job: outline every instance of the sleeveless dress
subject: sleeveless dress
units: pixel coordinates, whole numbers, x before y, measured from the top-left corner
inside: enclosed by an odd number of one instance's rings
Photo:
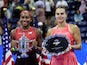
[[[25,34],[25,35],[28,39],[32,40],[36,39],[36,33],[34,28],[32,27],[31,26],[28,30],[24,30],[18,27],[17,26],[15,36],[15,40],[19,40],[19,37],[20,39],[24,32]]]
[[[75,55],[74,50],[70,50],[70,51],[61,55],[57,56],[53,55],[51,59],[50,65],[78,65],[77,62],[76,56]],[[73,45],[74,43],[74,37],[73,37],[71,32],[70,31],[69,24],[65,24],[67,25],[62,29],[60,29],[56,26],[54,27],[52,31],[52,35],[58,34],[59,35],[63,35],[68,37],[71,43],[69,44]]]
[[[32,49],[33,50],[28,50],[30,51],[26,53],[30,56],[26,58],[19,58],[17,57],[15,64],[16,65],[38,65],[38,63],[36,57],[36,52]],[[28,30],[24,30],[18,27],[16,29],[15,38],[14,36],[15,40],[19,40],[21,37],[21,35],[22,37],[24,33],[26,37],[30,40],[36,40],[36,33],[34,28],[32,27],[31,26]],[[33,45],[29,43],[29,46],[31,46]],[[17,54],[18,55],[20,55],[19,51]]]

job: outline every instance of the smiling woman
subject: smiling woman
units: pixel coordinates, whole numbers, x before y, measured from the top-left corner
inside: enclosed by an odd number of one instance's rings
[[[64,36],[68,38],[70,42],[70,47],[69,45],[70,49],[68,52],[67,52],[63,54],[57,55],[52,55],[52,56],[51,60],[50,65],[78,65],[77,59],[75,54],[74,51],[74,50],[78,50],[76,49],[80,50],[82,46],[81,38],[80,31],[77,25],[67,23],[66,18],[67,20],[67,11],[66,7],[65,7],[61,5],[62,6],[59,6],[56,8],[55,15],[57,25],[54,27],[48,30],[47,34],[47,38],[48,36],[61,35],[64,37]],[[62,40],[60,41],[62,41],[64,46],[65,46],[65,42]]]
[[[32,21],[31,17],[32,19],[32,16],[30,12],[26,10],[23,10],[20,15],[20,21],[19,19],[20,25],[20,26],[15,29],[11,31],[11,42],[12,48],[16,48],[17,54],[17,58],[15,64],[16,65],[38,65],[38,63],[36,57],[36,53],[40,52],[39,53],[41,52],[41,46],[42,38],[41,31],[34,27],[30,26],[30,22]]]
[[[32,15],[31,14],[30,12],[26,11],[22,11],[20,15],[20,20],[21,24],[23,27],[28,26],[26,27],[30,26],[27,24],[30,24]],[[25,27],[25,29],[26,29],[26,28]]]

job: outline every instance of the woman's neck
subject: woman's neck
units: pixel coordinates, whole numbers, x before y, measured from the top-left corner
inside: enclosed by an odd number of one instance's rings
[[[23,30],[27,30],[31,27],[29,26],[26,26],[22,27]]]
[[[61,28],[66,26],[66,22],[62,22],[64,23],[57,23],[57,27],[60,27]]]

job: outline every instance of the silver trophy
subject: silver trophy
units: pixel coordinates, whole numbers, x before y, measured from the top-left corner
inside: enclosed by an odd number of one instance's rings
[[[25,35],[24,33],[23,35],[19,40],[18,48],[16,49],[22,54],[20,56],[23,58],[29,57],[27,54],[27,53],[29,50],[30,49],[33,47],[29,47],[29,43],[33,41],[31,40],[29,40]]]
[[[69,38],[64,35],[60,35],[56,34],[57,35],[53,35],[46,38],[43,42],[42,46],[45,48],[46,48],[47,52],[53,55],[60,55],[66,53],[71,50],[70,46],[70,42],[71,43]]]

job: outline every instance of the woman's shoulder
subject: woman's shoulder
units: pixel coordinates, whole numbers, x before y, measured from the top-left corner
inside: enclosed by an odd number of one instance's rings
[[[21,29],[19,27],[15,27],[17,28],[11,30],[11,34],[15,34],[17,29]]]
[[[75,24],[69,24],[70,28],[73,28],[74,29],[79,27]]]
[[[41,34],[41,30],[40,29],[35,27],[31,27],[36,33],[37,34]]]
[[[73,33],[74,32],[78,30],[80,30],[78,26],[75,24],[69,24],[70,29]]]

